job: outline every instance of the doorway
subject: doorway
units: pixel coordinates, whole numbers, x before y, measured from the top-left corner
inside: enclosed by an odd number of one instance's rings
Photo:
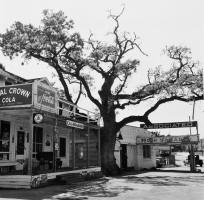
[[[19,155],[23,157],[24,157],[25,151],[25,132],[23,131],[17,131],[17,148],[16,153],[19,157]]]
[[[125,144],[121,144],[121,168],[123,169],[127,169],[127,145]]]

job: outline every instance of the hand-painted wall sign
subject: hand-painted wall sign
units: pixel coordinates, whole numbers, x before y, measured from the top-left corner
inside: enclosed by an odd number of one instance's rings
[[[37,103],[41,105],[53,108],[55,108],[55,92],[40,86],[37,86]]]

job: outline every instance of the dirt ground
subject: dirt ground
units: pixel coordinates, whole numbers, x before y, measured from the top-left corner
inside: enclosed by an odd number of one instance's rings
[[[101,200],[108,199],[127,200],[131,199],[144,200],[170,200],[175,199],[196,200],[200,200],[204,199],[204,173],[187,173],[167,171],[157,171],[153,172],[149,172],[138,174],[139,173],[134,173],[127,175],[111,178],[102,178],[98,180],[86,182],[70,186],[66,185],[55,185],[49,186],[42,188],[30,190],[10,190],[0,189],[0,199],[9,200],[15,199],[16,200],[24,199],[25,200],[46,200],[50,199],[55,200],[71,200],[78,199],[83,200],[88,199],[93,200],[91,199]]]
[[[189,173],[189,166],[184,166],[181,160],[187,156],[180,155],[177,159],[178,163],[180,163],[179,167],[163,168],[165,169],[149,172],[151,171],[142,172],[140,173],[136,172],[132,172],[128,174],[122,176],[114,177],[104,177],[98,180],[80,183],[73,185],[57,185],[47,186],[43,188],[28,190],[23,189],[19,190],[10,190],[0,189],[0,199],[7,200],[21,200],[19,199],[28,200],[97,200],[106,200],[110,199],[121,200],[129,200],[133,199],[142,200],[181,200],[179,199],[188,200],[200,200],[204,199],[204,167],[200,168],[201,172],[199,173]]]

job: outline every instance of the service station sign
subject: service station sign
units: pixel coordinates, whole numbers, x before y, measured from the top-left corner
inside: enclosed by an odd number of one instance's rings
[[[194,144],[198,143],[199,139],[198,135],[181,135],[179,136],[168,136],[150,137],[137,137],[136,139],[136,143],[138,144],[142,144],[159,145],[168,145],[185,144],[190,144],[194,143]]]
[[[0,107],[4,107],[17,106],[31,105],[32,103],[32,84],[23,84],[19,85],[14,85],[10,86],[0,87]]]
[[[182,128],[193,127],[197,127],[197,121],[187,121],[185,122],[178,122],[162,123],[152,123],[151,125],[141,124],[140,125],[141,128],[148,129],[161,129],[176,128]]]

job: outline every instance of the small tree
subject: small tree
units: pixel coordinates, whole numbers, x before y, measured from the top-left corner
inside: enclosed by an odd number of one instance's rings
[[[203,87],[202,83],[203,75],[198,63],[192,62],[190,49],[185,47],[170,46],[165,49],[167,56],[174,61],[168,71],[164,72],[159,68],[153,71],[149,71],[147,75],[149,83],[140,86],[130,93],[127,92],[128,81],[131,75],[137,72],[140,63],[138,59],[126,59],[126,55],[135,49],[139,50],[143,54],[145,54],[137,43],[137,38],[135,34],[131,35],[127,33],[119,34],[119,18],[122,12],[118,15],[114,15],[110,14],[110,18],[115,22],[112,33],[113,39],[112,44],[105,44],[99,41],[95,41],[91,34],[87,41],[82,40],[80,34],[73,32],[73,26],[74,24],[72,20],[68,20],[62,11],[54,13],[44,9],[44,15],[41,26],[35,27],[31,24],[25,25],[20,22],[15,22],[7,32],[0,35],[0,46],[4,55],[12,58],[21,54],[28,60],[35,58],[48,64],[55,69],[63,86],[67,100],[75,103],[70,93],[70,82],[67,80],[77,81],[84,89],[91,102],[94,103],[99,110],[103,120],[103,127],[101,127],[101,138],[102,168],[105,174],[110,175],[117,173],[117,168],[114,156],[114,151],[117,132],[124,126],[129,123],[136,121],[151,124],[148,116],[162,104],[176,100],[187,102],[193,100],[199,100],[203,98]],[[154,99],[154,104],[146,110],[143,115],[131,115],[119,121],[116,120],[116,112],[120,110],[124,110],[127,106],[138,105],[142,102],[150,100],[148,99]],[[92,87],[93,81],[97,73],[101,79],[101,86],[97,96],[93,94]],[[80,89],[79,95],[82,93]]]

